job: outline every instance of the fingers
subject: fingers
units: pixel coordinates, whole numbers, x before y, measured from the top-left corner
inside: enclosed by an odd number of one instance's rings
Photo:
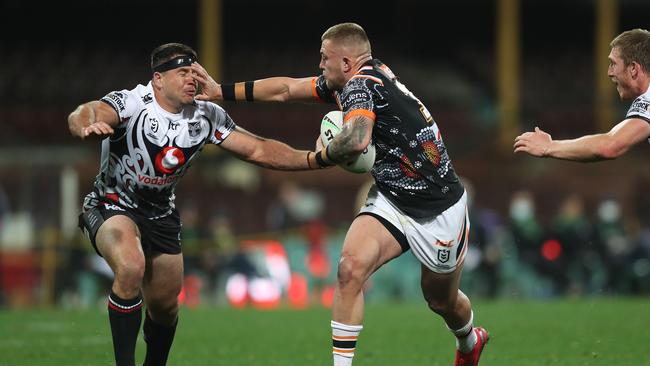
[[[203,68],[204,67],[197,62],[193,62],[191,66],[192,70],[198,73],[203,75],[207,74],[207,71]]]
[[[199,82],[199,84],[204,85],[206,84],[207,80],[204,76],[197,73],[195,73],[192,75],[194,79],[195,80]]]
[[[320,136],[316,139],[315,151],[321,150],[325,148],[322,140]]]
[[[527,142],[525,141],[516,141],[514,145],[513,146],[515,149],[525,147],[527,146]]]
[[[91,135],[104,136],[108,136],[113,134],[114,132],[113,128],[104,122],[96,122],[87,127],[83,131],[83,137],[87,137]]]

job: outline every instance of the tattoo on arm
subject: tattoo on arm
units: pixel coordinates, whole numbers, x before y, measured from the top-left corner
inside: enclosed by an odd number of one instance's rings
[[[366,137],[368,132],[368,122],[366,118],[361,116],[348,122],[344,125],[341,132],[331,143],[328,150],[328,157],[333,161],[338,163],[340,162],[347,161],[359,154],[358,147]]]

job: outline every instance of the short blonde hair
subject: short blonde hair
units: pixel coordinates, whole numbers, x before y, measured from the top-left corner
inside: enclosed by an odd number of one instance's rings
[[[331,27],[324,32],[321,38],[322,41],[329,40],[339,43],[349,44],[354,43],[361,45],[365,48],[364,52],[371,53],[371,48],[369,40],[365,31],[361,26],[355,23],[351,23],[341,23]]]
[[[617,36],[610,44],[610,48],[617,48],[622,59],[626,66],[633,62],[638,62],[646,73],[650,73],[650,32],[644,29],[637,28],[635,29],[626,31]]]

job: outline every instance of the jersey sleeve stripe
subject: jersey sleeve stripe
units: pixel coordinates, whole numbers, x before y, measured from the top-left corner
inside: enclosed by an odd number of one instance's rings
[[[363,109],[356,109],[346,113],[345,117],[344,115],[343,123],[345,123],[350,119],[356,116],[364,116],[371,119],[375,122],[376,117],[375,113],[371,111]]]
[[[354,75],[351,79],[356,78],[367,78],[372,80],[381,85],[383,85],[383,81],[379,78],[370,75],[366,75],[356,74],[358,75]]]
[[[100,101],[112,107],[115,111],[118,117],[121,119],[121,117],[119,113],[119,109],[111,100],[106,98],[101,98]]]
[[[313,98],[319,101],[323,101],[322,100],[318,94],[316,84],[318,78],[317,77],[313,77],[311,81],[311,89]]]
[[[625,117],[628,119],[634,118],[643,120],[649,123],[650,123],[650,118],[649,118],[646,116],[641,115],[637,114],[633,114]]]

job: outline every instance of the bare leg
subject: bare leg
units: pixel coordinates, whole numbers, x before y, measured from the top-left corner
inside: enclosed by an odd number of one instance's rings
[[[143,289],[147,310],[144,327],[145,340],[147,344],[147,350],[144,365],[149,366],[165,365],[173,342],[177,323],[179,310],[178,297],[182,287],[183,273],[183,263],[182,254],[174,255],[157,253],[147,259],[147,270]]]
[[[432,271],[422,264],[421,274],[421,286],[424,297],[430,309],[438,314],[443,318],[450,329],[459,329],[466,325],[470,319],[472,310],[470,300],[463,292],[459,290],[459,286],[462,270],[462,263],[454,272],[447,274],[440,274]]]
[[[145,258],[141,247],[138,228],[129,217],[122,215],[116,215],[107,219],[98,230],[96,237],[96,246],[111,268],[115,275],[111,293],[109,297],[108,308],[116,365],[121,366],[130,366],[135,365],[135,348],[141,322],[141,313],[142,299],[140,292],[145,270]]]
[[[376,218],[366,215],[361,215],[355,219],[347,233],[339,262],[332,314],[332,320],[334,366],[351,365],[355,350],[357,337],[362,327],[364,309],[363,286],[373,272],[384,264],[402,253],[402,249],[390,232]]]
[[[449,274],[440,274],[432,272],[426,267],[422,265],[421,287],[429,308],[441,316],[456,338],[457,351],[454,365],[477,366],[482,351],[489,338],[488,332],[482,328],[474,328],[472,307],[470,301],[466,295],[458,289],[462,270],[462,263],[455,271]]]

